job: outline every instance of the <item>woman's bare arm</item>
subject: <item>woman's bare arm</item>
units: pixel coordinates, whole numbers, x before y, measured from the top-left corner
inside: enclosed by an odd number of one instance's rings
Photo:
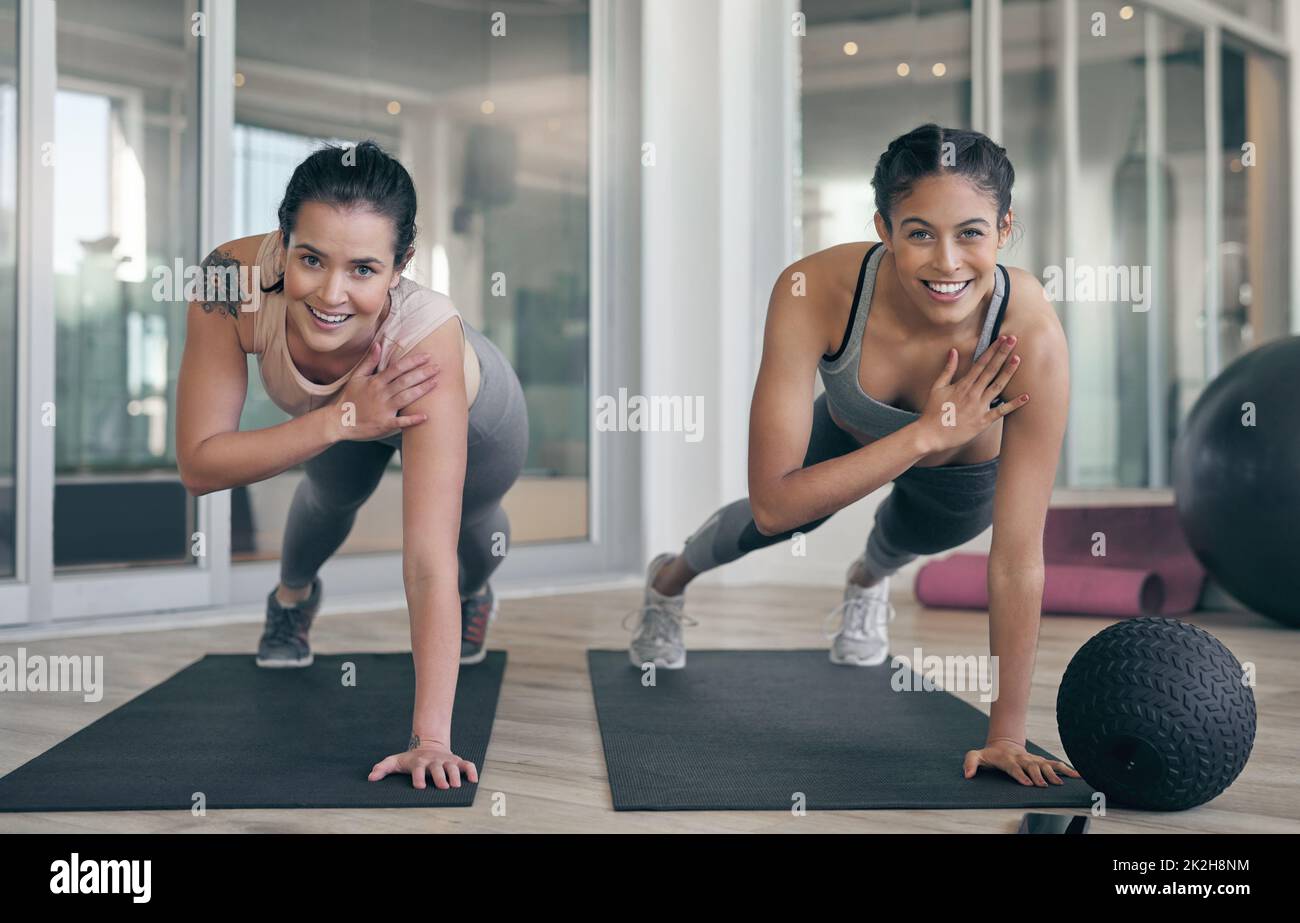
[[[802,467],[811,435],[814,386],[818,363],[827,345],[821,305],[836,292],[827,282],[825,265],[815,265],[815,256],[794,263],[778,278],[771,296],[764,336],[763,353],[751,407],[749,453],[749,492],[756,528],[765,535],[776,535],[839,511],[894,479],[928,452],[923,430],[914,423],[848,454],[807,467]],[[804,272],[806,294],[795,295],[794,272]]]
[[[458,547],[467,456],[468,410],[463,372],[465,346],[460,320],[452,318],[415,346],[448,371],[448,378],[401,412],[427,415],[427,422],[404,432],[402,467],[403,489],[403,579],[406,592],[416,678],[411,733],[451,748],[451,713],[458,675],[461,637]]]
[[[1030,688],[1040,622],[1045,573],[1043,544],[1046,520],[1068,420],[1070,381],[1068,344],[1061,325],[1037,280],[1030,276],[1015,283],[1018,296],[1037,308],[1038,314],[1020,325],[1025,331],[1020,344],[1026,359],[1016,377],[1017,386],[1033,393],[1036,398],[1004,423],[993,513],[992,536],[987,572],[990,600],[990,651],[997,657],[999,694],[992,704],[988,738],[1013,738],[1023,746]]]
[[[237,311],[251,301],[251,293],[215,293],[217,300],[189,302],[187,313],[187,332],[177,387],[177,460],[182,482],[193,497],[267,479],[316,455],[341,439],[339,411],[332,405],[268,428],[239,432],[239,422],[247,391],[247,358],[239,340]],[[229,266],[231,261],[248,255],[247,241],[261,238],[248,238],[218,247],[203,263]]]

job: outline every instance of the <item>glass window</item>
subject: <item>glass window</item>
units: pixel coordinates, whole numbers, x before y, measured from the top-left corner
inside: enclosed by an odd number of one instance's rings
[[[1258,344],[1286,334],[1288,297],[1287,126],[1284,69],[1274,56],[1240,47],[1225,33],[1221,57],[1220,151],[1216,155],[1223,200],[1218,250],[1219,316],[1215,329],[1207,329],[1205,317],[1205,182],[1206,178],[1205,47],[1202,27],[1140,9],[1125,21],[1118,4],[1100,4],[1109,25],[1104,38],[1088,32],[1089,12],[1078,22],[1081,183],[1074,258],[1081,267],[1153,270],[1152,312],[1135,312],[1130,302],[1096,298],[1071,304],[1072,395],[1076,429],[1088,436],[1070,443],[1079,487],[1168,486],[1152,479],[1167,476],[1180,425],[1213,372],[1206,364],[1207,339],[1216,340],[1219,369]],[[1148,216],[1146,67],[1145,30],[1154,19],[1164,86],[1161,100],[1163,146],[1158,167],[1162,215]],[[1159,253],[1147,252],[1147,221],[1158,222]]]
[[[1152,485],[1153,428],[1163,429],[1165,471],[1173,440],[1179,382],[1203,379],[1203,354],[1194,327],[1202,309],[1204,290],[1197,273],[1179,272],[1178,267],[1196,265],[1204,242],[1204,183],[1203,52],[1199,35],[1160,18],[1165,93],[1159,104],[1164,113],[1160,195],[1166,212],[1160,217],[1162,254],[1147,251],[1148,131],[1146,32],[1151,14],[1142,6],[1126,17],[1127,4],[1103,3],[1078,13],[1080,181],[1072,251],[1056,262],[1057,278],[1070,284],[1061,299],[1070,315],[1073,429],[1068,443],[1074,487],[1135,487]],[[1158,337],[1163,366],[1151,365],[1152,336]],[[1105,284],[1118,273],[1127,274],[1124,287]],[[1105,34],[1096,31],[1098,12],[1105,15]]]
[[[1119,3],[1103,2],[1078,8],[1079,190],[1072,248],[1058,278],[1064,282],[1104,278],[1107,268],[1145,265],[1145,176],[1146,126],[1144,48],[1145,8],[1126,18]],[[1083,286],[1062,285],[1061,299],[1070,318],[1072,430],[1069,448],[1076,487],[1107,487],[1145,482],[1147,434],[1143,415],[1146,404],[1145,341],[1124,336],[1136,325],[1144,332],[1147,315],[1135,315],[1128,301],[1106,300],[1112,289],[1091,291]],[[1131,433],[1136,441],[1120,452],[1125,433]],[[1105,34],[1097,32],[1098,14],[1104,14]],[[1121,414],[1121,394],[1127,397]]]
[[[182,171],[182,156],[195,129],[191,110],[197,72],[184,5],[105,4],[84,0],[60,0],[57,7],[58,89],[55,102],[53,270],[56,319],[56,387],[54,555],[56,570],[193,562],[190,551],[195,506],[180,482],[175,459],[174,390],[184,336],[184,303],[157,286],[162,274],[173,273],[175,259],[195,263],[196,194]]]
[[[967,129],[971,122],[970,3],[951,0],[803,0],[807,32],[800,44],[802,60],[801,77],[802,237],[801,256],[844,242],[877,239],[872,221],[875,210],[871,178],[877,160],[894,138],[926,122]]]
[[[1165,473],[1172,463],[1172,448],[1184,418],[1206,383],[1205,346],[1205,280],[1203,272],[1206,234],[1205,181],[1206,172],[1205,51],[1203,31],[1168,18],[1160,18],[1161,63],[1163,68],[1164,156],[1160,171],[1164,212],[1162,216],[1163,264],[1156,296],[1163,315],[1164,369],[1154,370],[1158,386],[1158,411],[1166,445]],[[1148,408],[1134,404],[1125,410],[1130,422],[1121,430],[1117,478],[1120,486],[1152,486],[1145,473],[1147,445]],[[1132,361],[1137,354],[1131,352],[1128,379],[1120,382],[1120,388],[1144,389],[1148,363]],[[1129,327],[1128,332],[1145,356],[1148,331],[1145,324]],[[1130,312],[1125,319],[1133,326],[1138,317]],[[1145,196],[1146,182],[1142,179],[1138,195]]]
[[[1073,278],[1093,278],[1096,289],[1069,299],[1073,420],[1069,447],[1075,488],[1166,487],[1172,448],[1183,413],[1205,382],[1204,309],[1205,174],[1204,45],[1201,30],[1156,15],[1160,60],[1147,62],[1145,43],[1151,12],[1143,6],[1124,19],[1119,3],[1100,3],[1096,10],[1106,14],[1106,35],[1091,32],[1093,10],[1081,11],[1076,26],[1079,44],[1080,193],[1076,198]],[[1163,73],[1162,116],[1163,149],[1158,166],[1162,215],[1148,217],[1147,67],[1158,63]],[[1160,252],[1148,251],[1148,220],[1156,220]],[[1128,287],[1102,284],[1116,273],[1127,274]]]
[[[1225,367],[1242,354],[1268,341],[1289,335],[1289,275],[1288,262],[1290,231],[1286,203],[1290,202],[1289,137],[1285,65],[1276,56],[1238,45],[1227,36],[1222,47],[1222,141],[1223,213],[1220,268],[1221,290],[1218,354],[1219,368]]]
[[[1060,262],[1064,239],[1061,217],[1063,171],[1059,90],[1056,70],[1061,53],[1059,7],[1053,0],[1012,0],[1004,3],[1002,44],[1003,138],[997,139],[1005,148],[1015,170],[1012,207],[1014,218],[1013,235],[998,258],[1006,265],[1016,266],[1041,277],[1044,265]]]
[[[1003,4],[1001,41],[1003,136],[997,140],[1005,147],[1016,173],[1012,197],[1013,229],[1009,242],[999,255],[1000,263],[1018,267],[1041,279],[1048,265],[1062,266],[1066,243],[1063,216],[1063,191],[1064,169],[1057,67],[1061,56],[1061,6],[1052,0],[1012,0]],[[1066,464],[1057,467],[1057,484],[1068,481]]]
[[[17,115],[16,0],[0,0],[0,578],[13,578],[16,573],[16,433],[17,307],[16,272],[17,250]]]
[[[277,4],[238,3],[234,195],[237,237],[268,232],[276,226],[276,209],[293,168],[324,139],[354,142],[370,137],[403,162],[414,178],[419,199],[415,256],[406,274],[450,296],[468,322],[500,347],[519,375],[526,396],[531,428],[527,467],[505,501],[515,543],[583,539],[588,534],[589,142],[589,14],[587,2],[508,4],[494,34],[491,5],[418,3],[405,0],[286,0]],[[287,508],[303,472],[301,466],[235,492],[232,549],[236,559],[278,558]],[[388,552],[402,548],[400,455],[395,452],[388,472],[359,513],[341,553]],[[286,418],[264,394],[255,357],[250,356],[249,393],[241,428],[267,427]]]

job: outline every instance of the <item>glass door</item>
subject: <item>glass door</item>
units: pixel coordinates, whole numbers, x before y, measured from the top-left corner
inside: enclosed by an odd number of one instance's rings
[[[176,466],[172,398],[184,330],[184,306],[171,299],[164,282],[174,276],[174,259],[185,263],[185,220],[195,221],[170,155],[183,130],[184,75],[193,69],[180,62],[166,86],[140,79],[129,85],[118,83],[118,50],[107,35],[90,41],[74,31],[84,10],[77,4],[60,3],[60,88],[55,99],[54,226],[54,291],[56,315],[56,381],[54,563],[57,574],[163,565],[192,566],[193,502],[180,482]],[[182,50],[178,40],[160,43],[159,54]]]
[[[529,410],[530,444],[525,470],[503,502],[512,524],[512,545],[585,541],[590,539],[589,418],[591,279],[590,190],[592,11],[585,0],[547,9],[522,6],[505,14],[506,35],[495,38],[491,8],[412,5],[398,0],[356,0],[354,28],[319,28],[308,43],[301,40],[302,23],[322,18],[316,0],[286,0],[273,5],[242,0],[236,4],[236,61],[232,195],[235,208],[233,238],[265,233],[277,226],[277,209],[293,168],[324,141],[347,144],[371,138],[404,163],[416,184],[418,199],[416,254],[405,274],[450,296],[467,321],[501,349],[520,378]],[[236,562],[279,560],[287,508],[304,474],[300,466],[233,493],[232,554]],[[401,552],[401,455],[394,453],[381,483],[363,506],[338,556]],[[240,428],[267,427],[288,419],[266,395],[251,355],[248,398]]]
[[[870,182],[875,161],[895,137],[927,121],[955,127],[970,127],[972,90],[971,4],[966,0],[917,0],[908,4],[888,0],[803,0],[800,8],[806,18],[807,34],[801,41],[799,82],[801,131],[800,242],[796,256],[803,256],[845,242],[875,239],[873,195]]]
[[[18,254],[17,181],[18,143],[17,5],[16,0],[0,0],[0,584],[17,576],[17,494],[16,487],[17,453],[15,410],[17,390],[17,274]],[[6,606],[0,605],[0,623],[6,621]]]
[[[196,3],[108,5],[90,0],[8,0],[0,4],[0,326],[0,350],[9,350],[0,392],[0,622],[38,625],[59,620],[206,605],[213,596],[194,504],[184,489],[175,464],[173,396],[186,310],[177,280],[197,259],[198,201],[194,160],[199,57],[190,14]],[[19,298],[12,298],[16,262]]]
[[[1221,52],[1221,100],[1222,143],[1219,159],[1222,181],[1222,219],[1220,241],[1220,306],[1218,322],[1206,335],[1217,338],[1217,361],[1220,370],[1251,349],[1289,333],[1289,275],[1287,261],[1289,242],[1287,204],[1290,200],[1289,152],[1285,65],[1278,57],[1225,38]]]
[[[296,19],[262,4],[232,0],[118,0],[0,0],[0,484],[0,626],[260,603],[276,567],[287,475],[277,483],[189,498],[175,466],[175,392],[185,332],[187,275],[213,246],[241,235],[270,231],[288,172],[318,140],[374,138],[410,165],[421,194],[414,276],[453,297],[466,317],[504,350],[523,381],[531,424],[528,468],[507,500],[517,546],[502,571],[506,582],[553,585],[634,571],[640,561],[635,443],[593,430],[590,400],[636,362],[636,237],[623,232],[637,224],[639,74],[624,64],[640,45],[639,16],[608,0],[511,8],[507,41],[496,39],[491,9],[378,0],[302,7]],[[343,594],[400,594],[400,497],[379,496],[337,564]],[[248,424],[266,425],[267,410],[251,360]]]
[[[70,589],[54,607],[55,618],[132,610],[141,599],[142,568],[176,568],[198,579],[195,503],[182,486],[176,464],[174,395],[185,325],[182,268],[196,263],[197,195],[182,168],[182,154],[192,143],[198,75],[191,18],[183,2],[164,10],[138,3],[107,5],[89,0],[60,0],[56,8],[58,88],[54,102],[53,211],[53,286],[55,310],[55,464],[53,548],[56,583]],[[163,594],[172,605],[197,605],[205,601],[201,578]],[[117,578],[92,595],[68,577],[111,574]],[[89,611],[78,600],[95,600]]]
[[[1044,279],[1063,280],[1058,306],[1071,343],[1072,407],[1058,486],[1085,489],[1168,488],[1172,449],[1187,413],[1205,386],[1234,358],[1289,330],[1289,161],[1285,61],[1249,21],[1229,22],[1208,12],[1203,19],[1164,2],[1084,4],[1073,0],[1003,0],[1001,41],[1004,142],[1018,170],[1012,207],[1027,226],[1019,263]]]

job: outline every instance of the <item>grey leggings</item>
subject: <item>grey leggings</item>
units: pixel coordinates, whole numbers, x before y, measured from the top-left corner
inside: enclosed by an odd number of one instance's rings
[[[975,464],[911,468],[899,475],[890,494],[877,509],[865,551],[869,569],[877,576],[887,576],[923,554],[932,554],[958,546],[990,527],[999,458]],[[824,517],[778,535],[765,536],[756,529],[748,497],[721,508],[687,539],[683,553],[692,571],[701,572],[738,559],[753,550],[790,539],[797,532],[808,533],[831,517]],[[802,468],[850,453],[861,446],[854,438],[837,426],[829,416],[824,393],[815,400],[810,440]]]
[[[523,392],[515,372],[496,346],[466,323],[466,336],[479,358],[481,373],[479,389],[468,416],[467,458],[458,546],[460,595],[467,596],[481,587],[504,558],[503,550],[509,548],[510,524],[500,502],[522,470],[528,449],[528,419]],[[282,548],[280,578],[285,587],[300,588],[309,585],[325,561],[340,547],[353,527],[358,509],[377,487],[395,450],[401,450],[401,432],[381,440],[340,442],[304,463],[306,475],[297,487],[288,516]]]

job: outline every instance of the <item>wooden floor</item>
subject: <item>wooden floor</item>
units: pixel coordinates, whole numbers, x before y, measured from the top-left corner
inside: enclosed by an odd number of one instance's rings
[[[510,658],[478,796],[471,809],[215,810],[198,819],[187,811],[0,813],[0,832],[453,832],[1015,832],[1022,810],[897,811],[812,811],[799,818],[787,812],[615,812],[612,808],[584,654],[587,647],[623,648],[628,637],[619,620],[640,598],[637,590],[502,601],[489,646],[508,650]],[[1221,639],[1242,660],[1257,664],[1258,734],[1251,759],[1234,786],[1208,805],[1174,815],[1113,809],[1093,823],[1094,832],[1300,832],[1300,670],[1300,634],[1258,616],[1226,611],[1189,618]],[[5,692],[0,717],[0,775],[9,771],[208,652],[253,651],[262,626],[251,623],[202,629],[95,637],[24,643],[29,653],[103,654],[111,684],[100,703],[83,703],[79,696]],[[825,648],[821,620],[839,601],[839,590],[777,587],[734,589],[699,587],[690,590],[687,610],[702,623],[686,634],[690,648]],[[1107,619],[1047,615],[1043,621],[1028,726],[1029,738],[1059,754],[1063,752],[1055,731],[1054,708],[1057,683],[1070,657]],[[922,609],[909,597],[894,595],[899,618],[891,625],[891,646],[902,653],[919,644],[927,654],[964,654],[987,645],[987,617],[977,613]],[[320,653],[410,650],[404,611],[359,615],[323,615],[313,629],[313,647]],[[494,792],[505,793],[506,816],[491,815]],[[986,712],[976,692],[962,696]],[[17,645],[10,643],[0,653],[13,654]],[[962,754],[953,752],[955,772]]]

